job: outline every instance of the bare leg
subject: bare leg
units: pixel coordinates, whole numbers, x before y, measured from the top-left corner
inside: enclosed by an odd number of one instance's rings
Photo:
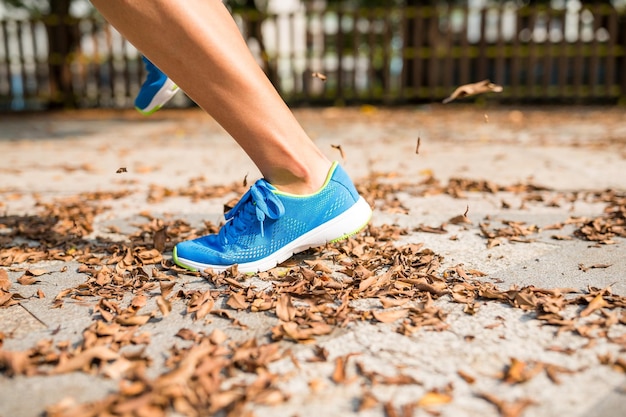
[[[112,25],[163,71],[230,134],[250,157],[268,181],[283,191],[300,194],[316,191],[323,183],[331,164],[309,138],[255,61],[227,9],[219,0],[160,0],[144,1],[122,0],[92,0],[93,4]]]
[[[249,190],[226,215],[226,221],[217,233],[178,243],[172,250],[172,259],[177,265],[195,271],[212,270],[217,273],[236,264],[242,273],[267,270],[289,258],[293,253],[348,237],[363,228],[369,221],[372,211],[341,167],[330,163],[308,137],[251,55],[232,18],[219,0],[155,0],[151,1],[115,0],[92,0],[95,5],[112,24],[226,129],[252,159],[265,177],[253,183]]]

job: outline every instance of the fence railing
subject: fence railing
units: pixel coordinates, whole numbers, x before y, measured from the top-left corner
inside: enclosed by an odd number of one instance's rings
[[[237,13],[235,18],[260,64],[286,100],[291,104],[384,103],[391,104],[438,101],[447,96],[456,86],[488,78],[504,87],[504,91],[489,99],[503,102],[588,103],[614,103],[626,101],[626,13],[609,7],[554,9],[542,7],[515,8],[509,5],[477,9],[464,7],[315,8],[316,2],[306,2],[296,10],[279,14]],[[44,109],[56,106],[87,108],[91,107],[130,108],[145,74],[139,54],[118,32],[100,18],[58,19],[0,20],[0,110]],[[183,107],[193,104],[180,94],[173,105]]]

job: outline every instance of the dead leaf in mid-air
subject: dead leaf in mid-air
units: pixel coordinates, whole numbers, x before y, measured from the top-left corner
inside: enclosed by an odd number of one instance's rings
[[[120,167],[116,172],[116,173],[120,174],[118,173],[123,173],[128,172],[126,167]]]
[[[459,87],[453,92],[450,96],[443,100],[443,103],[446,104],[456,99],[462,98],[479,94],[490,92],[499,92],[503,91],[502,86],[493,83],[487,79],[476,83],[467,84]]]
[[[331,146],[333,149],[337,149],[339,151],[343,162],[345,163],[346,159],[346,156],[344,151],[341,145],[335,145],[331,144]]]
[[[327,80],[327,76],[319,72],[313,72],[312,75],[312,77],[320,79],[321,81],[325,81]]]

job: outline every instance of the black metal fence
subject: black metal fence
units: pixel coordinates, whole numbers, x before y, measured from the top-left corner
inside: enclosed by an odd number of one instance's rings
[[[278,13],[239,13],[234,16],[258,61],[286,100],[293,105],[303,104],[402,103],[440,101],[459,85],[488,78],[504,87],[504,91],[490,99],[506,102],[579,103],[626,103],[626,13],[607,6],[556,9],[541,7],[514,8],[511,4],[480,9],[464,7],[315,8],[315,2],[305,2],[296,10]],[[46,109],[52,107],[95,107],[118,108],[130,107],[145,75],[138,51],[100,18],[60,19],[50,18],[0,21],[0,110]],[[182,95],[171,105],[182,107],[193,104]]]

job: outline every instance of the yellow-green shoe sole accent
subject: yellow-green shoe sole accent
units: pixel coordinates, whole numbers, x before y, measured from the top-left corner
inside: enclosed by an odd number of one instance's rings
[[[179,88],[172,80],[168,78],[165,83],[160,89],[154,96],[149,104],[143,109],[136,106],[135,105],[135,109],[140,113],[145,116],[151,115],[160,109],[169,101],[173,98],[179,89]]]
[[[180,262],[177,255],[177,249],[175,246],[172,253],[172,259],[175,264],[183,268],[193,272],[198,272],[198,269],[194,268],[195,267],[188,266]]]
[[[345,234],[342,236],[329,241],[329,243],[336,243],[343,240],[347,239],[357,234],[366,228],[370,221],[372,216],[370,214],[370,216],[366,222],[361,226],[357,229],[352,232]]]

